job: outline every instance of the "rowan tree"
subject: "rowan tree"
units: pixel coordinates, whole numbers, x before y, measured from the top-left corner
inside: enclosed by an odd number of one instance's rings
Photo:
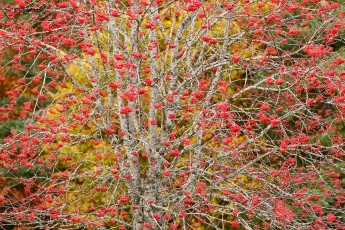
[[[30,1],[18,0],[15,6],[3,4],[0,16],[0,45],[18,52],[3,70],[22,70],[23,75],[16,86],[7,92],[9,103],[0,107],[0,122],[5,121],[22,95],[29,90],[35,97],[21,106],[20,114],[26,125],[23,132],[13,132],[1,143],[0,166],[8,187],[0,196],[2,226],[20,226],[24,228],[153,229],[345,229],[344,138],[345,85],[344,58],[332,49],[342,47],[345,24],[343,5],[337,2],[313,0],[295,1],[203,1],[195,0],[173,1],[164,0],[54,1]],[[13,197],[10,189],[12,185],[22,186],[26,196],[20,200]],[[44,101],[50,101],[50,106],[44,107]],[[25,175],[15,172],[27,170]]]

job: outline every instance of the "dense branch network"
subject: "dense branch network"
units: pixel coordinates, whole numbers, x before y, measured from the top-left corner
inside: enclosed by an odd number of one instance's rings
[[[1,5],[0,22],[0,50],[3,57],[10,50],[15,53],[10,61],[3,60],[1,71],[5,74],[13,70],[21,71],[22,75],[15,87],[7,92],[9,103],[0,107],[0,122],[5,122],[20,106],[20,115],[27,125],[21,132],[14,132],[1,143],[0,158],[1,175],[6,179],[6,189],[0,194],[1,226],[22,225],[28,228],[61,228],[166,229],[229,229],[242,227],[246,229],[325,229],[344,227],[344,175],[345,171],[343,135],[345,60],[333,51],[332,45],[344,32],[343,5],[329,1],[165,1],[161,0],[147,1],[55,1],[51,3],[36,1],[29,4],[19,0],[16,7]],[[23,190],[23,199],[10,193],[12,187]],[[19,99],[28,94],[30,98],[24,102]]]

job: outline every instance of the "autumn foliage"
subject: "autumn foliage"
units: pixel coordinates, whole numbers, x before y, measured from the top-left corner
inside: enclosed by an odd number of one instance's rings
[[[182,1],[154,0],[103,0],[37,1],[18,0],[0,4],[0,86],[7,85],[0,92],[5,102],[0,104],[0,125],[20,116],[24,128],[13,129],[0,141],[0,186],[5,192],[0,193],[0,227],[18,226],[24,229],[179,229],[345,229],[345,153],[344,149],[345,125],[345,55],[341,51],[344,44],[345,24],[343,3],[323,0],[217,1],[186,0]]]

